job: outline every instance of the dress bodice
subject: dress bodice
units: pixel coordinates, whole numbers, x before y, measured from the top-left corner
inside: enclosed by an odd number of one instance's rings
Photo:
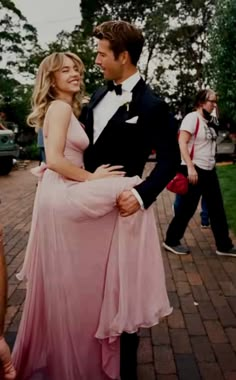
[[[64,153],[66,158],[72,162],[74,164],[78,166],[82,166],[83,164],[83,154],[84,150],[88,147],[89,143],[89,140],[84,130],[84,129],[80,123],[73,114],[72,114],[69,127],[68,129],[67,136]]]

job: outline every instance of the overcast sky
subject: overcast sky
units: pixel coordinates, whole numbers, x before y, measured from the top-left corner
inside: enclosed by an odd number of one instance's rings
[[[62,30],[71,31],[73,30],[75,25],[79,24],[81,20],[80,9],[79,5],[81,1],[77,0],[13,0],[16,6],[28,20],[28,22],[37,28],[38,32],[39,41],[42,45],[49,42],[55,40],[56,34]]]

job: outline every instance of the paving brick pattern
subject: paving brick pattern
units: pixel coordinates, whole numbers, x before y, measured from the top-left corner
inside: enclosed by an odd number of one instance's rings
[[[185,234],[184,241],[191,249],[190,255],[180,257],[162,250],[166,274],[167,287],[170,300],[174,310],[171,316],[164,320],[157,326],[150,329],[141,329],[140,334],[141,338],[138,356],[138,362],[139,380],[236,380],[236,259],[216,256],[214,241],[211,230],[200,230],[199,209],[191,221]],[[25,294],[25,284],[16,280],[15,274],[22,264],[30,226],[32,209],[36,187],[37,179],[29,173],[29,167],[36,164],[29,164],[28,168],[15,170],[8,176],[0,178],[0,198],[2,202],[0,208],[0,221],[4,226],[5,252],[8,266],[9,288],[9,297],[6,321],[6,336],[12,347],[20,321]],[[175,196],[167,191],[163,191],[154,205],[156,213],[157,226],[161,242],[164,238],[169,223],[172,217],[172,203]],[[150,170],[153,164],[149,163],[146,168],[146,173]]]

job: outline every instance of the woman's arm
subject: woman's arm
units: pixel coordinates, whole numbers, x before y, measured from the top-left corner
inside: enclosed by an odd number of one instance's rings
[[[71,120],[72,110],[70,105],[61,101],[54,101],[49,109],[45,119],[46,136],[44,136],[47,161],[47,167],[67,178],[81,182],[94,179],[102,178],[115,175],[124,175],[124,173],[118,170],[122,166],[116,166],[102,165],[93,173],[89,172],[84,169],[78,167],[65,158],[64,153],[68,128]]]
[[[190,132],[184,130],[180,130],[179,137],[179,144],[181,155],[185,162],[187,166],[188,172],[188,178],[190,183],[195,184],[197,183],[198,179],[198,175],[190,156],[188,148],[188,144],[192,136]]]

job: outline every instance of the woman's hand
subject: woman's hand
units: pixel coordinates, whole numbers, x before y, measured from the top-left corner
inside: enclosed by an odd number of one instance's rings
[[[102,165],[97,168],[94,173],[92,173],[88,176],[87,180],[91,180],[105,178],[113,176],[124,176],[126,173],[124,171],[118,170],[123,168],[123,166],[119,165],[114,165],[112,166],[108,164],[104,165]]]
[[[196,184],[198,181],[198,174],[194,166],[190,167],[188,167],[188,177],[189,183],[194,184]]]
[[[14,380],[16,377],[16,372],[13,366],[11,358],[10,350],[4,338],[1,335],[0,340],[0,355],[1,369],[3,372],[3,379],[8,380]]]

